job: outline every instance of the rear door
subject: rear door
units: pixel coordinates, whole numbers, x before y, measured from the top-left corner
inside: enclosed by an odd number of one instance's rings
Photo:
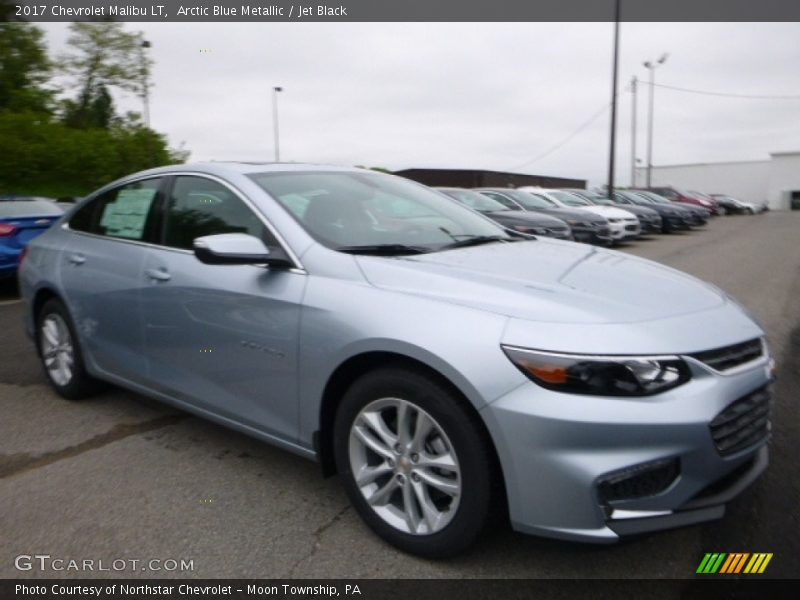
[[[144,283],[142,269],[149,241],[159,228],[157,205],[163,178],[157,177],[139,180],[111,189],[92,199],[71,216],[67,226],[71,234],[61,252],[59,268],[63,293],[88,358],[95,367],[108,374],[141,384],[146,382],[147,361],[143,353],[144,333],[140,302],[141,287]]]

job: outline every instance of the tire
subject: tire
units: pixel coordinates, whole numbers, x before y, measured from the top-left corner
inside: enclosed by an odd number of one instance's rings
[[[44,304],[36,319],[36,341],[43,370],[51,386],[62,397],[71,400],[78,400],[94,394],[103,386],[86,372],[78,337],[66,307],[59,299],[52,298]]]
[[[430,558],[443,558],[460,554],[472,545],[485,526],[490,516],[495,482],[492,451],[475,415],[464,406],[461,399],[435,379],[421,372],[399,366],[382,368],[363,375],[346,392],[337,411],[334,426],[334,449],[337,466],[352,504],[365,522],[384,540],[406,552]],[[407,423],[405,441],[398,436],[397,420]],[[361,473],[361,484],[357,483],[355,473]],[[427,431],[418,441],[414,434]]]

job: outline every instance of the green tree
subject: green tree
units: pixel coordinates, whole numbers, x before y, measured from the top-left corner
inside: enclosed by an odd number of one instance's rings
[[[67,42],[69,50],[59,58],[59,64],[64,73],[72,78],[79,92],[77,99],[64,102],[64,120],[74,128],[97,126],[98,118],[103,111],[113,107],[108,94],[108,88],[114,87],[141,95],[148,83],[152,61],[143,51],[143,38],[141,33],[126,32],[121,23],[107,22],[75,22],[70,25],[71,34]],[[110,123],[110,116],[106,123]]]
[[[42,30],[28,23],[7,22],[0,24],[0,110],[43,112],[50,112],[54,92],[44,87],[50,77],[52,65],[48,57]]]

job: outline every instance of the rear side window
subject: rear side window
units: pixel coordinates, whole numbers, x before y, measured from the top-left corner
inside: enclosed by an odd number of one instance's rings
[[[75,212],[69,223],[70,229],[110,237],[142,241],[148,237],[156,211],[152,210],[155,204],[162,179],[158,178],[134,182],[108,191],[93,199]]]
[[[192,249],[193,240],[199,237],[225,233],[245,233],[259,238],[271,247],[278,244],[262,221],[242,200],[226,187],[215,181],[201,177],[191,176],[178,176],[175,180],[167,205],[165,236],[164,244],[171,247],[185,249]]]

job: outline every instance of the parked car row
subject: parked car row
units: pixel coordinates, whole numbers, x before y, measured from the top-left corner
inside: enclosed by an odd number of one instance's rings
[[[598,543],[722,517],[726,504],[760,476],[768,464],[771,361],[763,330],[724,292],[676,270],[634,256],[545,236],[608,244],[670,223],[688,227],[705,214],[633,190],[608,199],[587,193],[533,189],[435,190],[399,177],[361,169],[296,164],[210,163],[151,169],[111,183],[89,196],[30,244],[20,266],[20,290],[26,306],[25,324],[50,385],[62,397],[77,401],[109,381],[318,461],[324,474],[338,474],[356,511],[378,535],[405,551],[437,558],[465,551],[496,514],[507,515],[516,531]]]
[[[534,234],[600,245],[610,245],[634,240],[640,236],[688,229],[706,224],[710,212],[699,207],[673,203],[651,192],[638,190],[616,192],[612,200],[601,192],[575,189],[551,189],[526,186],[517,188],[436,188],[442,192],[491,218],[508,229],[525,234]],[[545,216],[550,219],[548,227],[542,222],[538,227],[532,222]],[[553,226],[552,218],[562,221],[560,226]]]

